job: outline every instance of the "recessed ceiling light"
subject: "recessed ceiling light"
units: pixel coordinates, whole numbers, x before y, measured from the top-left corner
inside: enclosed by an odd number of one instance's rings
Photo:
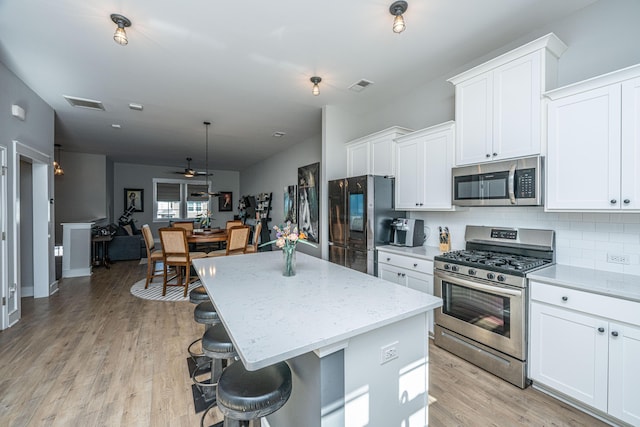
[[[119,124],[112,124],[111,127],[115,129],[121,129],[121,125]]]
[[[142,111],[143,109],[143,105],[141,104],[130,103],[129,106],[130,109],[138,111]]]
[[[280,138],[286,135],[286,132],[281,131],[277,131],[272,134],[273,137]]]

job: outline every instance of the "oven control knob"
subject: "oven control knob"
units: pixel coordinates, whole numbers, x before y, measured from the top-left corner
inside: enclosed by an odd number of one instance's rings
[[[450,270],[450,268],[451,268],[449,264],[444,264],[444,269],[446,270]]]
[[[487,279],[492,280],[496,277],[495,276],[493,273],[487,273]]]
[[[503,282],[506,280],[505,276],[501,275],[498,275],[497,278],[498,281]]]
[[[474,276],[476,275],[476,271],[474,269],[470,269],[469,268],[468,273],[470,276]]]
[[[459,267],[454,265],[454,266],[451,267],[451,271],[455,272],[459,271]]]

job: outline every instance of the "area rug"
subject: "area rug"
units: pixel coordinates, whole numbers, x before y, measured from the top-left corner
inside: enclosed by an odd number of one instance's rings
[[[183,297],[184,289],[183,287],[177,287],[167,286],[166,296],[162,296],[162,289],[163,287],[161,282],[152,282],[147,289],[144,288],[146,279],[142,279],[134,284],[131,288],[130,291],[133,295],[140,298],[149,300],[170,301],[185,301],[190,300],[187,293],[187,297]],[[194,281],[189,287],[189,291],[201,285],[200,281]],[[175,283],[175,279],[169,282],[170,283]]]

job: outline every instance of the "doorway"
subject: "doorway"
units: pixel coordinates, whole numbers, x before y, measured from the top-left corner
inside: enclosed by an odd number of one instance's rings
[[[6,303],[3,307],[3,316],[2,329],[9,327],[18,322],[21,316],[20,300],[22,296],[22,277],[33,285],[25,283],[35,298],[48,297],[55,283],[50,284],[50,280],[53,263],[53,246],[50,237],[52,211],[49,203],[50,169],[50,157],[17,141],[13,141],[13,152],[7,160],[7,168],[4,177],[6,184],[2,203],[5,205],[4,220],[6,224],[5,257],[7,261],[7,268],[2,270],[4,276],[3,293]],[[7,190],[10,190],[14,203],[10,207],[8,203],[10,195]]]
[[[7,196],[7,152],[6,147],[0,146],[0,234],[0,296],[2,299],[2,314],[0,322],[0,330],[6,329],[9,324],[8,308],[7,303],[8,295],[8,262],[7,239],[7,205],[8,201]]]

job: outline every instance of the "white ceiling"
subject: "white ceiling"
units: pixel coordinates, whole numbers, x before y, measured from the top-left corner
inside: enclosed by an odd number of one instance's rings
[[[238,170],[321,132],[321,106],[326,105],[367,108],[435,78],[589,4],[596,0],[408,0],[407,29],[402,35],[391,32],[392,17],[388,9],[393,0],[282,0],[260,1],[168,0],[104,1],[70,0],[0,0],[0,60],[56,111],[56,142],[66,151],[105,154],[117,162],[165,165],[180,169],[186,167],[185,157],[193,157],[192,167],[204,168],[204,120],[210,121],[210,168]],[[131,20],[128,46],[117,45],[112,38],[115,27],[109,16],[113,13],[121,13]],[[63,95],[103,101],[106,112],[71,107]],[[348,87],[362,78],[376,83],[361,93],[350,91]],[[311,96],[310,76],[322,76],[320,96]],[[144,105],[143,112],[128,109],[129,102]],[[283,139],[271,137],[275,131],[287,132]]]

